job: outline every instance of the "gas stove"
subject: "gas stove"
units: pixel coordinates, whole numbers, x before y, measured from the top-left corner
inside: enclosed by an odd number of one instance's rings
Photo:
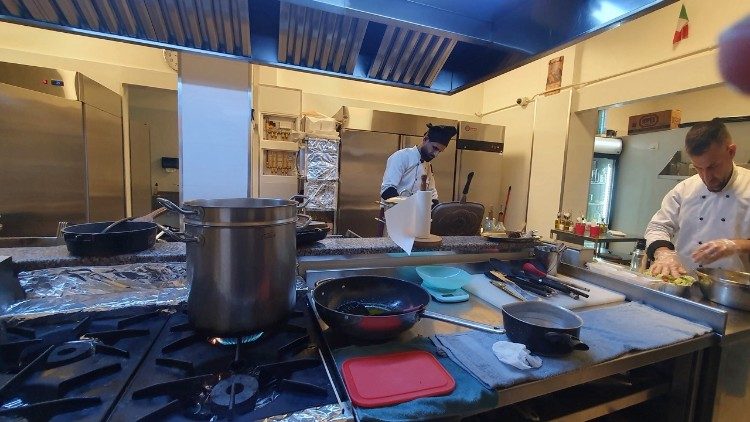
[[[193,331],[183,308],[130,308],[113,311],[50,316],[29,320],[5,320],[0,326],[0,418],[63,421],[149,421],[220,420],[238,418],[255,420],[337,402],[336,397],[315,340],[314,322],[306,301],[301,296],[288,320],[274,327],[239,338],[219,338]]]

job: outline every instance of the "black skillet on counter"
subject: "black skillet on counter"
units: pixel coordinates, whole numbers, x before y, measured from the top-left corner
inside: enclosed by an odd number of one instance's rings
[[[311,244],[324,239],[328,235],[330,228],[324,223],[312,221],[306,227],[300,227],[296,229],[296,242],[297,246],[301,246]]]
[[[81,224],[69,226],[62,230],[63,235],[68,251],[74,256],[110,256],[122,254],[139,252],[153,247],[158,231],[158,225],[152,222],[124,221],[119,223],[109,231],[102,233],[102,231],[113,223],[112,221]]]
[[[578,315],[564,308],[541,301],[527,301],[508,304],[502,307],[503,321],[507,336],[512,342],[525,344],[532,353],[547,356],[558,356],[567,354],[575,350],[588,350],[589,346],[583,343],[579,338],[583,321]]]
[[[430,294],[417,284],[395,278],[376,276],[353,276],[334,279],[323,280],[316,284],[312,294],[316,309],[322,320],[333,330],[357,338],[367,340],[381,340],[394,337],[409,329],[422,318],[429,318],[462,326],[498,334],[504,333],[503,329],[425,310],[430,300]]]

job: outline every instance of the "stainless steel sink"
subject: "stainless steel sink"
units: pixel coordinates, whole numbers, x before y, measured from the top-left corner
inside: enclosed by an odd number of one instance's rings
[[[64,239],[55,237],[0,237],[0,248],[32,247],[43,247],[65,245]]]

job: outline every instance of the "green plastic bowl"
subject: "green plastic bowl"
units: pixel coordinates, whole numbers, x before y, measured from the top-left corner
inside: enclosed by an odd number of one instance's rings
[[[457,290],[461,288],[470,281],[470,275],[462,269],[446,266],[434,266],[424,266],[416,267],[416,271],[423,281],[423,286],[429,288],[439,291],[445,292],[449,292]]]

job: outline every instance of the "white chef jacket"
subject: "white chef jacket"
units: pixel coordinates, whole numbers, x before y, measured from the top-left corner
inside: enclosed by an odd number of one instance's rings
[[[697,174],[681,182],[664,197],[660,210],[653,216],[646,229],[645,236],[648,244],[659,239],[673,242],[681,262],[688,269],[694,269],[698,267],[691,257],[695,249],[705,242],[718,239],[750,239],[750,170],[735,166],[732,175],[726,187],[721,192],[710,192]],[[705,267],[742,271],[750,271],[750,261],[748,254],[744,253],[720,259]]]
[[[388,158],[381,186],[381,194],[390,187],[394,187],[400,196],[410,196],[421,189],[421,175],[428,175],[427,184],[427,189],[432,192],[432,199],[438,199],[437,190],[430,163],[421,163],[421,157],[418,146],[402,149],[395,152]]]

